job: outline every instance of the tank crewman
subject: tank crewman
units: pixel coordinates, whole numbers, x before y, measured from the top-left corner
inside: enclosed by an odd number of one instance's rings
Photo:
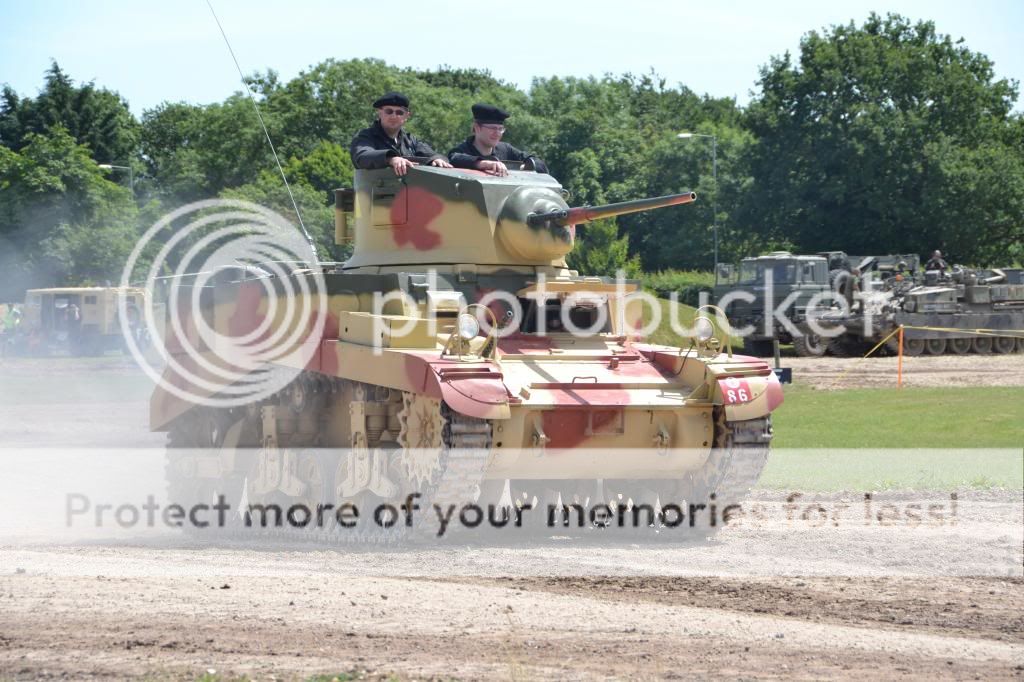
[[[449,152],[449,159],[454,167],[482,170],[493,175],[506,176],[509,171],[503,161],[516,161],[523,162],[523,169],[544,173],[548,172],[546,164],[536,156],[520,150],[500,140],[506,129],[503,123],[511,114],[493,105],[478,103],[471,107],[474,119],[472,129],[473,135]]]
[[[399,177],[405,175],[409,167],[417,164],[405,157],[429,157],[429,165],[449,168],[453,167],[444,156],[436,152],[427,144],[405,131],[403,127],[410,116],[410,99],[400,92],[388,92],[372,103],[377,115],[373,125],[358,132],[353,139],[350,146],[351,159],[356,168],[367,169],[377,169],[390,166]]]
[[[925,272],[936,270],[943,274],[944,274],[948,266],[942,257],[941,251],[935,250],[932,255],[931,259],[925,264]]]

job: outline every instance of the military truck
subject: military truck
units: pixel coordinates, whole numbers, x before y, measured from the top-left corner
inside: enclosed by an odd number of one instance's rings
[[[725,283],[716,285],[714,295],[716,302],[725,312],[733,328],[744,337],[745,350],[753,355],[764,357],[772,354],[774,338],[781,343],[792,343],[797,353],[803,356],[819,356],[825,353],[825,343],[817,336],[800,327],[805,322],[808,308],[824,305],[831,293],[829,278],[828,259],[819,255],[795,255],[789,252],[778,251],[756,257],[744,258],[739,265],[738,275]]]
[[[203,309],[186,314],[171,302],[167,311],[182,316],[181,329],[205,320],[227,337],[269,325],[270,331],[282,327],[292,285],[323,279],[326,294],[325,325],[300,343],[311,355],[271,364],[266,370],[291,368],[295,376],[277,392],[236,407],[210,403],[236,386],[191,385],[173,367],[232,361],[212,348],[170,344],[164,379],[151,399],[151,429],[168,432],[168,470],[172,500],[206,502],[221,494],[232,504],[260,505],[329,502],[332,506],[402,505],[412,491],[423,495],[420,505],[470,504],[526,510],[536,505],[604,502],[612,508],[682,504],[717,500],[719,510],[742,499],[763,468],[772,434],[770,414],[782,401],[781,386],[765,361],[730,353],[706,316],[686,349],[646,344],[636,334],[642,314],[630,292],[639,288],[604,278],[583,276],[567,267],[565,257],[575,244],[575,226],[596,218],[692,202],[690,193],[599,207],[569,208],[559,183],[549,175],[512,169],[506,178],[475,171],[418,165],[399,178],[390,170],[356,170],[354,187],[336,191],[336,241],[354,240],[354,254],[344,263],[306,263],[285,274],[215,284],[182,299],[203,301]],[[312,538],[387,541],[421,526],[379,527],[362,516],[357,529],[302,528]],[[569,334],[569,322],[590,328],[588,335]],[[385,306],[374,307],[379,294],[392,294]],[[317,314],[294,323],[300,331]]]
[[[109,350],[121,349],[123,340],[122,327],[132,334],[143,334],[141,314],[147,295],[143,288],[100,287],[66,287],[27,290],[25,304],[21,307],[22,317],[14,338],[10,339],[11,351],[16,354],[49,355],[64,353],[80,356],[101,354]],[[125,320],[119,315],[118,306],[123,299],[125,306]]]

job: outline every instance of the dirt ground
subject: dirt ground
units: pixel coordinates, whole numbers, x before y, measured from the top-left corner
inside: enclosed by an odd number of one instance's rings
[[[72,677],[77,679],[150,678],[193,679],[212,670],[226,678],[287,679],[346,673],[405,679],[646,679],[711,677],[849,679],[881,674],[885,677],[1006,678],[1024,676],[1024,583],[1020,578],[690,577],[533,577],[476,578],[370,577],[334,571],[330,556],[319,552],[255,557],[247,552],[161,551],[159,558],[143,548],[41,548],[17,556],[24,573],[11,566],[12,554],[0,555],[0,676],[25,679]]]
[[[903,358],[903,385],[909,387],[992,386],[1024,386],[1024,354],[978,356],[974,355],[956,356],[951,355],[907,357]],[[825,390],[897,386],[898,357],[841,358],[829,357],[819,358],[783,357],[780,366],[792,368],[794,384],[806,385]]]
[[[860,678],[865,677],[1024,678],[1024,581],[1021,577],[1020,526],[996,526],[991,517],[1020,512],[1020,490],[982,493],[962,498],[960,526],[934,529],[751,523],[728,528],[712,541],[696,541],[680,546],[640,542],[611,546],[568,540],[504,547],[342,551],[313,546],[248,547],[230,543],[198,544],[181,538],[23,542],[0,538],[0,679],[195,679],[206,674],[224,679],[306,679],[319,674],[408,679],[465,679]],[[146,432],[145,387],[124,363],[108,360],[84,368],[33,362],[0,364],[0,428],[11,445],[66,446],[160,445],[163,435]],[[906,385],[1024,385],[1024,355],[996,357],[926,357],[905,359]],[[885,385],[895,381],[895,358],[858,360],[785,358],[797,382],[821,388]],[[772,492],[758,493],[767,504]]]

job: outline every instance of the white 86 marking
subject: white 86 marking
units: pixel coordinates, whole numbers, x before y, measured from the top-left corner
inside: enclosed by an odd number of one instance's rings
[[[745,402],[750,400],[749,394],[746,389],[741,388],[737,390],[731,389],[727,390],[727,394],[728,402],[732,403],[735,402]]]

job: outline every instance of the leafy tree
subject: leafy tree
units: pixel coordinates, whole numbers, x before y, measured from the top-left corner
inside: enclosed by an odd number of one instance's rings
[[[804,252],[836,248],[862,253],[950,251],[961,262],[996,258],[996,244],[1022,240],[1024,220],[1019,129],[1019,121],[1009,114],[1018,91],[1015,81],[995,80],[991,60],[936,32],[932,22],[913,23],[897,15],[871,15],[860,28],[851,23],[822,33],[810,32],[802,39],[798,65],[786,54],[761,69],[760,95],[750,107],[747,125],[758,141],[752,156],[753,185],[742,210],[746,221],[767,239],[789,238]]]
[[[305,226],[316,244],[320,260],[341,260],[348,255],[334,244],[334,215],[333,208],[325,205],[321,192],[303,182],[291,183],[291,190]],[[271,171],[263,171],[254,182],[239,187],[222,190],[220,198],[249,201],[277,212],[299,229],[295,209],[279,175]]]
[[[582,275],[595,276],[615,276],[620,269],[625,272],[627,277],[636,277],[640,275],[641,269],[639,256],[629,254],[629,243],[626,237],[618,237],[618,231],[614,219],[605,219],[577,227],[576,247],[569,255],[567,261],[570,267],[579,271]]]
[[[66,130],[78,144],[87,145],[97,163],[127,165],[136,157],[139,137],[139,125],[131,113],[126,102],[115,92],[96,87],[92,82],[78,86],[54,61],[46,73],[42,90],[36,98],[21,98],[8,86],[4,86],[0,103],[0,144],[18,152],[30,142],[31,136],[44,134],[51,128],[59,126]]]
[[[96,268],[84,256],[79,259],[81,269],[76,271],[73,249],[79,246],[98,247],[101,240],[90,242],[90,231],[105,226],[116,226],[123,231],[127,225],[133,225],[137,210],[128,189],[109,181],[91,157],[91,149],[78,143],[60,126],[44,135],[29,133],[19,154],[0,146],[0,256],[0,298],[20,299],[25,288],[69,282],[74,275],[88,271],[97,277],[112,272],[113,267]],[[116,263],[116,254],[107,251],[112,263]],[[68,245],[62,249],[52,248],[57,243]]]

